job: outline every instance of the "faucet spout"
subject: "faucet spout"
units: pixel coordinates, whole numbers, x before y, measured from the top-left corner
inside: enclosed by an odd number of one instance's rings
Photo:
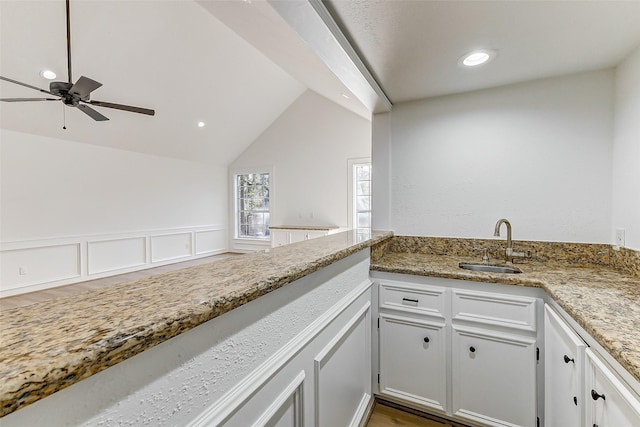
[[[500,230],[502,223],[506,224],[507,232],[507,252],[510,252],[512,249],[512,228],[510,223],[506,218],[505,220],[504,218],[499,220],[496,224],[494,232],[494,237],[499,237],[500,235]]]

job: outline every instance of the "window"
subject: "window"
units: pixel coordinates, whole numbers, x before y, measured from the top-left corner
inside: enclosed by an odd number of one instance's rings
[[[371,227],[371,162],[365,163],[353,163],[353,181],[354,185],[353,194],[353,227],[357,232],[368,231]]]
[[[270,177],[269,173],[253,173],[249,174],[240,174],[235,176],[236,198],[236,238],[262,239],[266,239],[270,238],[269,228],[270,200]]]

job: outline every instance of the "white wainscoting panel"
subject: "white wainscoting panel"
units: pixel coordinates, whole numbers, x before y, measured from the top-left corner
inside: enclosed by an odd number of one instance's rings
[[[144,265],[147,261],[147,239],[144,237],[136,237],[132,238],[115,239],[87,242],[88,275],[90,275],[125,269]]]
[[[212,225],[156,230],[146,230],[98,235],[66,236],[26,241],[0,242],[0,297],[4,297],[66,285],[144,269],[227,252],[226,229],[223,225]]]
[[[303,384],[305,376],[304,371],[301,371],[291,384],[279,395],[253,425],[253,427],[303,427],[303,411],[302,400]]]
[[[179,233],[164,235],[159,235],[151,236],[151,262],[154,263],[192,256],[192,233]]]
[[[28,248],[2,251],[0,255],[1,274],[0,291],[10,290],[26,286],[36,285],[47,282],[74,278],[80,276],[81,272],[80,261],[80,244],[64,244],[49,246]]]
[[[195,232],[195,254],[198,255],[210,253],[222,250],[226,248],[225,229],[219,229],[217,230],[207,230]]]
[[[320,427],[349,426],[354,427],[360,424],[371,397],[370,373],[371,369],[370,320],[370,303],[366,303],[358,312],[325,348],[314,358],[315,408],[315,426]]]

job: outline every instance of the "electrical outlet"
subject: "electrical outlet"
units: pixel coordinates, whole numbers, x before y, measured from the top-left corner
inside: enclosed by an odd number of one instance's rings
[[[623,229],[616,229],[615,242],[618,247],[624,247],[625,245],[625,230]]]

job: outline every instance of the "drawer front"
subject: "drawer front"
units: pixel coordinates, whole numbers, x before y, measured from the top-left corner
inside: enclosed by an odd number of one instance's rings
[[[536,321],[536,299],[534,298],[484,292],[453,289],[452,299],[452,320],[470,321],[483,324],[503,326],[515,329],[535,332],[537,328]]]
[[[379,307],[382,308],[419,314],[428,315],[435,318],[441,319],[445,319],[445,289],[438,287],[426,285],[414,285],[401,282],[384,281],[380,283]]]

